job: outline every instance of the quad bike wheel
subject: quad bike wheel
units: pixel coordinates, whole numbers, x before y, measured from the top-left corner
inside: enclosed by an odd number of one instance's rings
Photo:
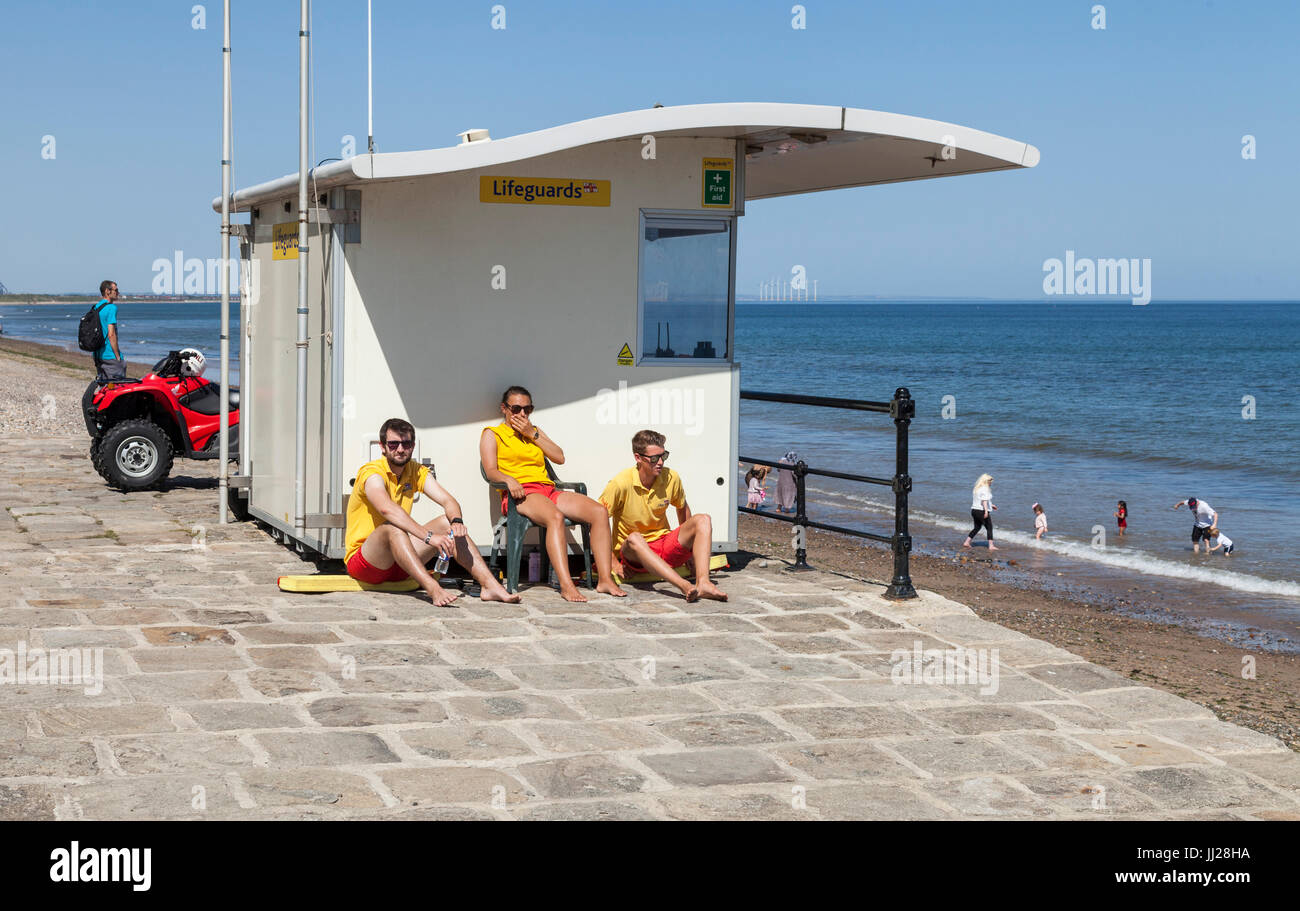
[[[168,476],[173,463],[173,447],[166,431],[148,419],[133,419],[114,424],[92,444],[92,455],[97,471],[113,486],[127,491],[147,489],[156,485]]]

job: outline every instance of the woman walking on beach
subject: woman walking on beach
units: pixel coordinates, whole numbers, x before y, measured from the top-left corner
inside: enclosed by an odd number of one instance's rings
[[[989,551],[998,549],[993,542],[993,531],[991,511],[998,509],[992,502],[991,485],[994,479],[990,474],[982,474],[976,482],[973,491],[971,514],[973,522],[973,528],[962,546],[968,548],[972,546],[972,539],[982,528],[986,531]]]
[[[778,477],[776,491],[776,504],[779,512],[786,513],[794,513],[796,508],[796,483],[792,469],[798,463],[798,456],[796,451],[791,450],[786,453],[780,461],[778,467]]]

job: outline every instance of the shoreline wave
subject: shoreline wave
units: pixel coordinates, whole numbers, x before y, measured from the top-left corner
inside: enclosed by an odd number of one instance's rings
[[[1099,565],[1111,569],[1122,569],[1184,581],[1209,583],[1249,594],[1268,595],[1300,600],[1300,582],[1292,580],[1275,580],[1240,572],[1176,563],[1136,549],[1120,551],[1110,548],[1097,548],[1088,543],[1061,540],[1043,541],[1035,539],[1033,535],[1013,530],[998,529],[998,536],[1017,545]],[[808,492],[848,501],[882,515],[892,515],[893,505],[856,495],[810,486]],[[970,519],[959,520],[924,510],[911,509],[908,518],[927,524],[962,532],[969,531]]]

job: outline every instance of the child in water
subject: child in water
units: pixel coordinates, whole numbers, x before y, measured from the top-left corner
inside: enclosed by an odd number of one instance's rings
[[[1048,526],[1046,516],[1044,511],[1040,504],[1036,502],[1032,507],[1035,514],[1035,535],[1036,539],[1041,539],[1048,530]]]
[[[1221,533],[1217,527],[1211,527],[1209,534],[1210,538],[1215,542],[1210,548],[1210,553],[1222,548],[1225,555],[1231,555],[1234,550],[1234,545],[1231,539],[1226,535]]]
[[[1114,515],[1116,517],[1118,526],[1118,536],[1124,536],[1127,525],[1127,506],[1125,500],[1119,500],[1117,504],[1117,509]]]

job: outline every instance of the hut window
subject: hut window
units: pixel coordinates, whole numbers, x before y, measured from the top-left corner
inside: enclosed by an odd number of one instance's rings
[[[640,358],[646,360],[689,358],[725,360],[730,356],[729,333],[732,249],[731,218],[643,215],[640,255],[639,297],[641,319]]]

